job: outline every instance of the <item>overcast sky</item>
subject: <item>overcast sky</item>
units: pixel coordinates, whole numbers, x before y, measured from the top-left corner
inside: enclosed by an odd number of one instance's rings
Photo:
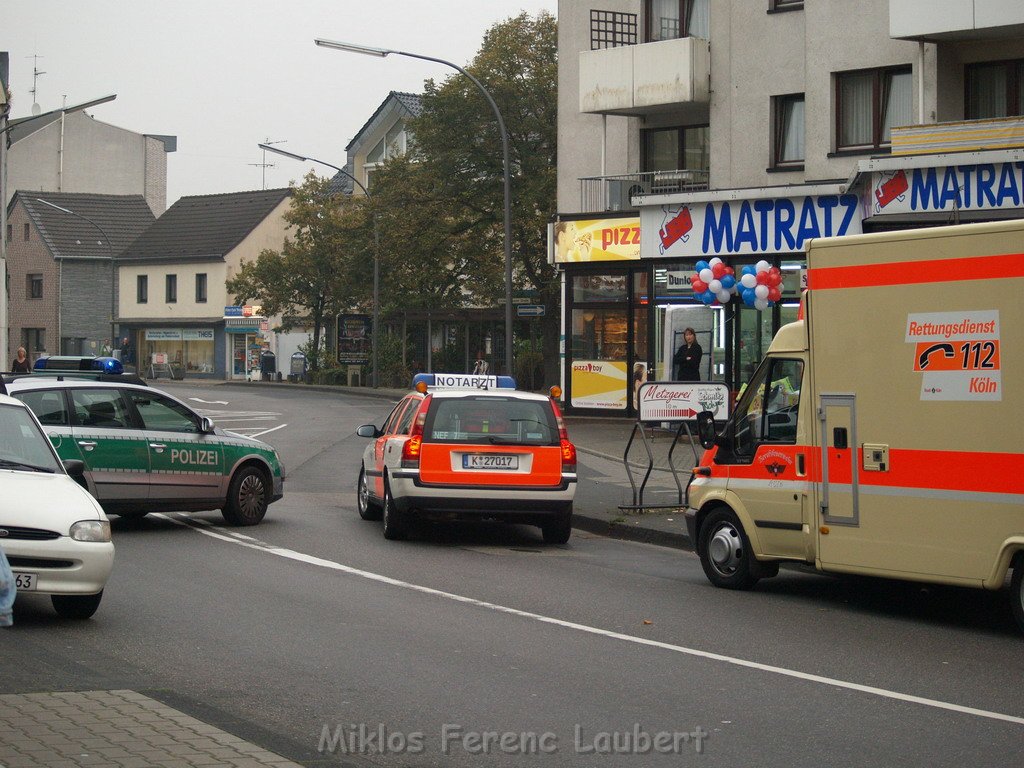
[[[98,120],[141,133],[177,135],[179,149],[168,157],[168,207],[181,196],[259,189],[266,188],[286,186],[313,166],[267,153],[266,162],[276,166],[264,169],[259,142],[285,140],[281,148],[343,166],[346,145],[391,90],[419,93],[426,78],[442,80],[455,71],[443,66],[396,56],[380,59],[316,47],[312,39],[319,37],[434,56],[465,66],[479,49],[484,32],[495,23],[520,13],[556,12],[557,0],[383,0],[373,1],[328,0],[3,0],[0,50],[9,52],[13,118],[31,115],[34,62],[40,72],[35,99],[43,112],[104,96],[117,93],[117,100],[87,110]],[[323,166],[314,166],[325,176],[334,172]]]

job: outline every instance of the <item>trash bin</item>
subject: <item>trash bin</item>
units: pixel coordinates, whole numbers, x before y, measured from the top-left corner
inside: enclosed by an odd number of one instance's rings
[[[297,382],[304,379],[306,371],[306,356],[300,352],[296,352],[291,355],[290,364],[289,381]]]
[[[275,377],[277,371],[276,356],[273,352],[267,350],[262,352],[260,359],[260,367],[261,379],[264,381],[272,381]]]

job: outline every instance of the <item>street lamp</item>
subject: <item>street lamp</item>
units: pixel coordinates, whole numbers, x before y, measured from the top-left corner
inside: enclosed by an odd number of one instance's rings
[[[92,220],[78,213],[40,198],[35,201],[67,214],[74,216],[83,220],[94,226],[101,234],[105,242],[109,252],[111,265],[111,291],[110,338],[111,350],[113,350],[116,338],[115,329],[115,309],[116,283],[114,253],[112,245],[108,236],[99,224]]]
[[[371,203],[371,216],[374,238],[373,271],[373,316],[371,332],[372,362],[371,383],[374,388],[379,387],[378,372],[378,339],[379,311],[379,262],[380,250],[377,214]],[[368,200],[372,199],[368,189],[352,174],[346,170],[328,162],[294,153],[266,144],[257,144],[261,149],[303,162],[314,162],[331,168],[346,176],[358,186]]]
[[[509,141],[508,134],[501,112],[488,91],[475,77],[461,67],[447,60],[409,52],[379,48],[322,39],[314,39],[315,44],[322,47],[384,58],[391,54],[424,60],[449,66],[467,77],[481,92],[491,107],[496,117],[502,141],[503,155],[504,199],[504,250],[505,272],[505,356],[506,374],[513,375],[512,328],[512,266],[511,243],[511,195]]]

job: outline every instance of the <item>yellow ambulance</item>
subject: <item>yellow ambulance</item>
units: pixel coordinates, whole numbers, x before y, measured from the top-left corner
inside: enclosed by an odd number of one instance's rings
[[[785,560],[810,564],[821,570],[1000,590],[1012,568],[1012,612],[1024,631],[1024,347],[1024,220],[815,240],[807,247],[808,283],[801,319],[779,331],[724,428],[717,431],[709,413],[697,418],[704,453],[688,488],[686,522],[707,577],[715,586],[746,590],[762,577],[774,576]]]

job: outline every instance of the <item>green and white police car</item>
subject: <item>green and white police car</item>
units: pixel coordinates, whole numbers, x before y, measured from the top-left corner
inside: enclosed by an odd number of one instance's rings
[[[285,469],[275,449],[266,443],[216,428],[209,418],[203,417],[175,398],[147,386],[117,382],[29,376],[7,382],[9,394],[25,403],[35,414],[62,460],[82,460],[85,465],[84,479],[89,490],[108,514],[139,518],[150,512],[221,510],[229,525],[256,525],[264,518],[269,504],[282,498]]]

